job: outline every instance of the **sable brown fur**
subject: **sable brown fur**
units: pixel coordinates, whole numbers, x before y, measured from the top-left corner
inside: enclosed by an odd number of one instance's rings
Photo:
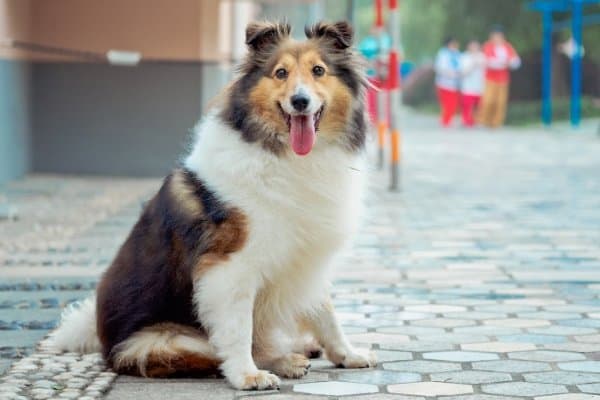
[[[240,211],[225,204],[191,172],[183,169],[177,169],[167,177],[156,196],[148,202],[136,224],[111,265],[102,278],[97,290],[97,327],[105,358],[112,365],[115,347],[140,330],[165,322],[180,324],[201,332],[203,328],[197,319],[192,302],[193,281],[208,268],[227,258],[230,253],[242,248],[247,234],[245,217]],[[194,355],[188,355],[186,360],[171,360],[171,362],[201,364],[201,360],[190,361]],[[154,375],[162,368],[150,357],[148,362],[153,365]]]

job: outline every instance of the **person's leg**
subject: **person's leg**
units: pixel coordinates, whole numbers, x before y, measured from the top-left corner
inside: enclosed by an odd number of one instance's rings
[[[448,120],[447,125],[450,125],[454,117],[458,110],[460,102],[460,93],[457,89],[456,91],[449,91],[448,98],[448,117],[447,115]]]
[[[494,100],[493,98],[494,92],[493,82],[489,81],[485,81],[485,87],[480,106],[478,112],[478,120],[480,124],[487,126],[491,126],[491,114],[493,106]]]
[[[438,87],[437,90],[440,108],[440,121],[443,127],[448,126],[450,118],[448,116],[448,110],[449,96],[448,91],[442,88]]]
[[[474,119],[474,115],[473,115],[476,102],[478,97],[471,95],[466,94],[462,94],[461,101],[462,107],[462,120],[464,125],[468,127],[472,127],[475,123]]]
[[[503,125],[506,117],[509,89],[509,85],[507,82],[502,84],[497,84],[497,88],[496,99],[497,100],[495,113],[491,122],[493,127],[498,127]]]

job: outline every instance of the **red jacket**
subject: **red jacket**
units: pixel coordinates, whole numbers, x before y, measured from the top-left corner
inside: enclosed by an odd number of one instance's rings
[[[487,66],[486,71],[486,80],[488,80],[499,83],[508,83],[510,80],[510,69],[517,69],[520,65],[520,59],[517,53],[511,44],[506,41],[502,44],[498,46],[488,41],[483,45],[483,51],[486,57]]]

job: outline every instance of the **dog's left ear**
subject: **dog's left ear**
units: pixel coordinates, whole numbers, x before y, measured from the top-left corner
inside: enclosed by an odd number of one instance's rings
[[[352,26],[346,21],[341,21],[334,23],[319,22],[312,26],[305,26],[305,34],[308,39],[321,39],[326,41],[331,44],[335,48],[339,50],[344,50],[352,46],[354,33]]]
[[[290,35],[291,29],[290,25],[286,23],[252,22],[246,27],[246,43],[251,51],[260,52],[267,50],[278,44],[282,40]]]

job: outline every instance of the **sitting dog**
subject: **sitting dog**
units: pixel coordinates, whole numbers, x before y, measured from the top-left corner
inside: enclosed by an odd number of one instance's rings
[[[198,126],[192,148],[185,161],[166,178],[157,194],[151,199],[97,287],[96,296],[66,311],[59,329],[51,335],[57,348],[80,352],[101,351],[110,367],[118,373],[155,377],[221,372],[236,389],[270,389],[278,387],[280,377],[300,378],[308,372],[310,355],[322,346],[328,359],[340,367],[357,368],[375,366],[373,354],[356,350],[345,337],[334,313],[329,294],[328,265],[356,228],[365,178],[364,165],[366,126],[363,93],[366,83],[359,57],[351,50],[353,31],[346,22],[320,23],[305,29],[307,40],[300,42],[291,39],[289,24],[253,23],[247,27],[246,40],[249,50],[237,77]]]

